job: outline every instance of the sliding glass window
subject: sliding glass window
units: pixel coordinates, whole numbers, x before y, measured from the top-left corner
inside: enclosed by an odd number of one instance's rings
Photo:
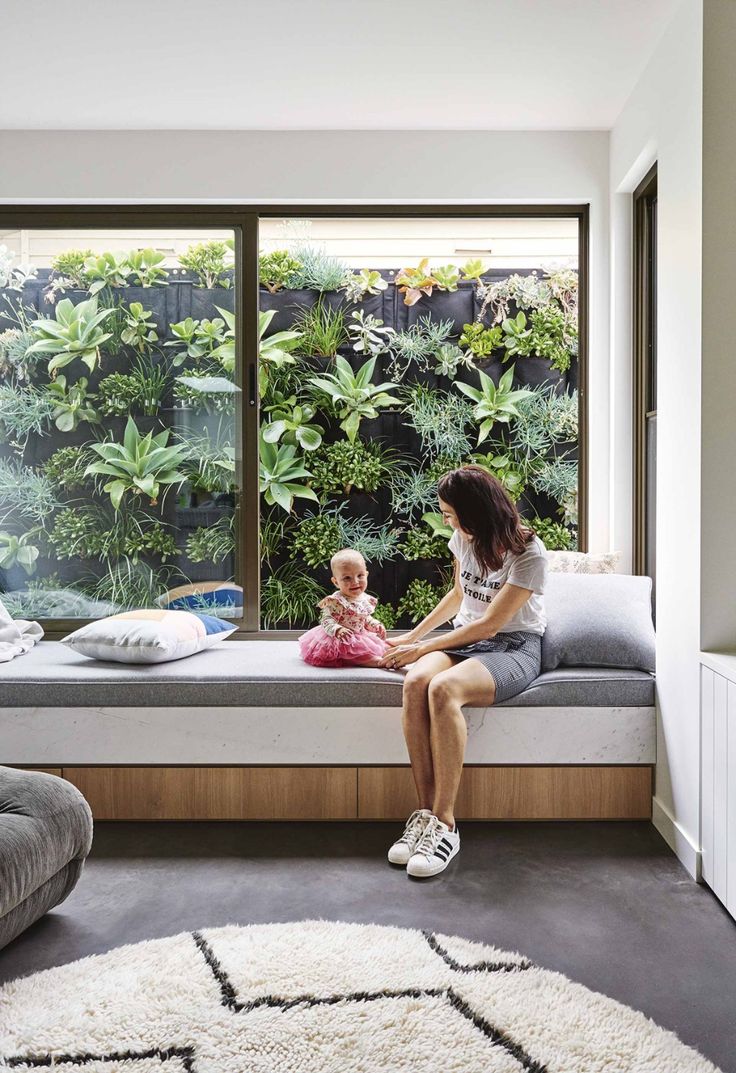
[[[0,586],[5,607],[15,616],[76,623],[132,608],[190,608],[237,620],[243,619],[243,588],[237,576],[238,518],[242,473],[240,439],[241,386],[236,343],[236,302],[239,291],[235,228],[74,228],[3,229],[0,240]]]

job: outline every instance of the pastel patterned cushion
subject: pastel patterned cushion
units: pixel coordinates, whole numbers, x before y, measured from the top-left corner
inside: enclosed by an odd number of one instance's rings
[[[62,642],[75,652],[94,659],[125,663],[153,664],[181,659],[209,648],[235,631],[236,627],[215,617],[185,611],[146,609],[126,612],[90,623],[67,636]]]
[[[193,582],[170,590],[157,599],[157,603],[162,607],[169,609],[189,610],[207,613],[220,614],[234,618],[242,617],[243,609],[243,588],[230,581],[214,581],[212,582]]]
[[[565,550],[548,550],[548,567],[551,572],[562,573],[599,574],[609,574],[615,572],[621,553],[617,552],[595,553],[578,552]]]

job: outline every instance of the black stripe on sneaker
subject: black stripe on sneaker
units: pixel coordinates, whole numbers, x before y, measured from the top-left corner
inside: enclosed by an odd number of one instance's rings
[[[441,859],[442,861],[446,861],[449,854],[449,850],[437,848],[434,855]]]
[[[447,841],[448,840],[444,838],[440,841],[439,846],[447,848],[449,850],[453,849],[452,848],[452,844]]]

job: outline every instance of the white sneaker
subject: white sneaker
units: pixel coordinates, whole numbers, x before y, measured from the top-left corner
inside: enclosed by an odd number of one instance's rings
[[[413,853],[407,864],[407,873],[416,878],[432,877],[444,870],[449,862],[459,852],[460,840],[457,823],[452,831],[433,814],[425,827]]]
[[[390,863],[405,866],[414,852],[427,824],[432,817],[431,811],[427,809],[418,809],[413,812],[407,821],[402,835],[390,848],[388,852],[388,859]]]

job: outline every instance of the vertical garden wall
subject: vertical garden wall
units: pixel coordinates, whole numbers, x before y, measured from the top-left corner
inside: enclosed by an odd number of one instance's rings
[[[329,586],[329,558],[341,545],[359,548],[369,562],[369,588],[380,600],[377,613],[388,627],[404,627],[422,618],[446,589],[452,577],[446,530],[438,513],[435,483],[446,470],[469,461],[486,466],[499,478],[550,549],[577,546],[578,430],[578,342],[577,273],[573,271],[484,271],[480,262],[430,268],[427,260],[406,270],[358,272],[317,250],[307,247],[264,254],[260,260],[262,569],[261,617],[266,628],[311,625],[316,602]]]
[[[0,264],[0,584],[3,602],[14,615],[60,619],[93,617],[128,608],[190,605],[238,617],[243,596],[233,581],[235,542],[235,416],[240,390],[235,381],[232,243],[212,241],[189,248],[174,272],[164,267],[164,255],[148,248],[124,254],[70,249],[55,258],[52,269],[29,272],[14,266],[6,252]]]

